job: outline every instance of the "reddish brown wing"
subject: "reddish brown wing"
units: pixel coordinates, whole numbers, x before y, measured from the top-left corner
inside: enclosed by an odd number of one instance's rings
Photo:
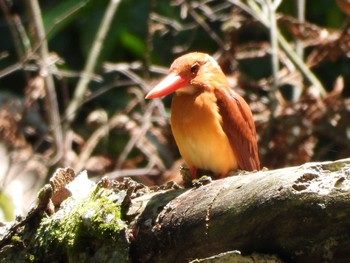
[[[256,136],[256,129],[251,111],[249,107],[242,97],[232,91],[228,91],[224,89],[215,89],[215,93],[217,100],[217,104],[219,108],[219,112],[222,117],[222,126],[229,139],[232,148],[237,158],[239,168],[248,171],[259,170],[260,166]]]

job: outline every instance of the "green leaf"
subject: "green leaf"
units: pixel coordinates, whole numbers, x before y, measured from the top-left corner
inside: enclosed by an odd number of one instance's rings
[[[65,1],[59,1],[58,4],[46,10],[42,10],[43,22],[48,36],[48,40],[54,37],[56,34],[69,25],[75,20],[79,19],[81,16],[87,3],[91,0],[85,0],[77,1],[67,0]]]
[[[129,31],[123,30],[122,30],[120,35],[121,39],[120,39],[124,47],[130,50],[131,52],[140,57],[142,57],[146,49],[145,42],[144,40],[135,35],[130,33]]]

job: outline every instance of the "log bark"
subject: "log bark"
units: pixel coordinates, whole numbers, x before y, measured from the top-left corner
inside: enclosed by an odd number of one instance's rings
[[[30,259],[39,262],[69,262],[73,260],[81,262],[191,262],[217,262],[222,254],[225,257],[237,258],[236,262],[307,262],[348,262],[350,257],[350,158],[333,162],[308,163],[301,166],[269,171],[265,170],[253,173],[246,173],[215,181],[208,184],[186,189],[167,189],[152,191],[131,181],[121,184],[104,179],[92,189],[90,194],[79,201],[69,198],[63,202],[59,210],[50,216],[46,214],[50,191],[43,191],[45,198],[41,197],[38,206],[23,221],[12,226],[9,231],[0,238],[0,258],[8,262],[22,262]],[[196,259],[207,258],[213,256],[217,257],[202,261]],[[79,189],[84,188],[84,183],[78,183]]]
[[[300,166],[270,171],[263,171],[226,178],[195,189],[184,189],[159,193],[151,197],[146,206],[144,197],[133,200],[134,212],[136,207],[145,207],[136,222],[137,234],[131,244],[131,256],[134,262],[188,262],[193,259],[207,257],[226,251],[239,250],[244,255],[255,253],[270,254],[276,255],[285,262],[348,262],[350,254],[350,159],[333,162],[311,163]]]

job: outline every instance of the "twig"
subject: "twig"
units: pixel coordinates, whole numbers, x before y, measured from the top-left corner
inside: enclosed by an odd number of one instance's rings
[[[18,16],[15,15],[13,16],[10,15],[10,11],[7,4],[4,0],[0,0],[0,8],[7,23],[14,42],[14,45],[19,59],[21,61],[25,54],[24,49],[29,50],[30,50],[30,48],[26,49],[26,48],[28,44],[29,43],[28,38],[23,38],[23,34],[20,34],[24,32],[23,27]]]
[[[117,171],[121,168],[127,158],[129,154],[135,146],[139,148],[145,155],[149,157],[151,163],[157,164],[159,167],[163,167],[162,162],[157,156],[153,154],[149,154],[148,150],[144,147],[139,147],[139,143],[142,138],[147,132],[150,129],[152,120],[151,119],[152,113],[154,110],[154,108],[158,108],[160,112],[164,114],[164,105],[158,100],[154,100],[148,104],[144,112],[142,119],[142,123],[140,127],[135,124],[133,128],[129,130],[131,137],[127,144],[124,148],[118,159],[116,166]],[[108,70],[114,70],[119,72],[123,74],[132,80],[140,86],[144,91],[148,91],[150,89],[147,83],[144,81],[130,69],[138,66],[137,62],[135,65],[131,64],[119,63],[114,65],[106,64],[105,67]],[[164,73],[162,68],[150,66],[149,71],[161,71]],[[137,104],[141,104],[141,101]],[[143,103],[143,96],[142,101]]]
[[[138,61],[134,61],[136,62],[128,63],[115,63],[117,64],[111,63],[105,63],[104,66],[105,71],[108,73],[108,72],[125,70],[125,69],[130,70],[138,70],[142,69],[142,63]],[[167,74],[169,70],[167,67],[154,65],[150,65],[149,70],[153,73],[163,74]]]
[[[16,15],[10,15],[10,11],[7,4],[4,0],[0,0],[0,7],[9,26],[9,28],[15,47],[19,61],[24,61],[27,54],[31,54],[32,52],[31,44],[22,23],[20,17]],[[21,68],[22,64],[23,63],[19,63],[11,67],[0,71],[0,79],[4,75],[9,74]],[[28,83],[30,76],[28,72],[24,71],[24,77]]]
[[[320,82],[310,69],[305,64],[295,52],[293,49],[281,34],[277,33],[277,37],[280,47],[286,54],[289,59],[295,64],[298,69],[311,84],[318,89],[320,96],[324,97],[327,93],[326,91]],[[265,15],[261,8],[257,5],[256,1],[251,0],[247,0],[248,5],[244,4],[239,0],[227,0],[237,6],[241,8],[249,14],[251,15],[263,24],[267,28],[271,27],[270,26],[268,19]]]
[[[23,68],[23,64],[19,62],[16,63],[2,70],[0,70],[0,79],[18,70],[21,70]]]
[[[49,116],[50,122],[50,128],[52,131],[56,148],[56,155],[52,158],[52,162],[54,163],[60,160],[63,154],[64,149],[62,148],[63,142],[62,127],[61,129],[59,110],[53,77],[51,73],[50,66],[51,68],[50,60],[50,56],[46,39],[46,35],[42,19],[41,11],[39,5],[38,0],[31,0],[27,1],[31,15],[33,23],[35,27],[36,40],[37,44],[40,44],[39,51],[39,57],[40,55],[42,66],[41,64],[40,74],[44,77],[47,96],[45,96],[46,100],[46,106]]]
[[[119,4],[121,0],[110,0],[109,4],[106,9],[105,13],[99,28],[94,42],[88,56],[87,62],[84,68],[84,75],[82,75],[78,83],[71,101],[67,108],[65,115],[67,119],[66,125],[70,126],[69,125],[75,118],[77,109],[83,100],[84,99],[84,95],[88,87],[88,85],[91,79],[90,76],[94,74],[94,70],[103,45],[104,40],[110,27],[116,11]]]
[[[151,0],[150,3],[150,9],[148,14],[147,23],[147,33],[145,39],[146,46],[146,50],[144,56],[144,77],[148,79],[150,78],[150,77],[151,55],[154,47],[153,46],[153,37],[155,29],[154,28],[154,24],[152,18],[152,14],[154,11],[156,7],[156,2],[155,0]]]
[[[61,16],[55,19],[53,23],[46,32],[45,37],[41,42],[36,43],[32,49],[32,47],[29,39],[19,17],[15,16],[12,18],[13,22],[9,24],[15,24],[17,30],[15,33],[11,25],[10,27],[11,33],[13,36],[15,43],[17,43],[19,38],[21,40],[25,52],[20,51],[20,62],[15,63],[4,69],[0,71],[0,78],[10,74],[18,70],[31,71],[38,71],[40,66],[34,65],[27,66],[27,62],[33,59],[37,59],[35,53],[39,49],[41,45],[44,40],[47,41],[47,37],[54,28],[54,27],[60,23],[70,15],[76,12],[86,4],[90,0],[85,0],[80,2],[75,6],[66,12]],[[66,73],[68,71],[59,70],[50,68],[52,75],[63,76],[67,74],[69,78],[70,76],[76,74],[74,73],[72,74]],[[0,0],[0,8],[2,8],[6,17],[7,7],[3,0]],[[17,31],[18,36],[14,35]],[[76,73],[77,76],[80,73]],[[95,79],[98,77],[94,77]]]
[[[227,51],[227,49],[225,46],[225,44],[221,39],[210,27],[197,13],[194,8],[193,3],[187,3],[187,0],[185,3],[187,6],[189,12],[193,18],[209,35],[218,45],[223,51]]]
[[[272,75],[272,83],[273,83],[271,91],[269,94],[271,105],[271,111],[272,117],[273,119],[275,115],[275,111],[278,105],[278,102],[276,98],[277,94],[279,91],[279,81],[278,77],[279,67],[278,44],[278,38],[277,40],[278,31],[276,19],[276,13],[278,5],[279,4],[277,4],[271,0],[265,0],[268,12],[269,21],[270,27],[270,33],[271,53]]]
[[[76,5],[72,7],[68,10],[58,17],[57,17],[54,19],[51,27],[49,27],[47,31],[48,32],[47,36],[53,30],[55,26],[59,24],[70,16],[71,16],[78,11],[84,7],[90,0],[80,0]]]
[[[304,31],[304,27],[303,24],[305,21],[305,0],[297,0],[297,16],[298,22],[301,28],[299,29],[303,32]],[[299,39],[297,39],[296,42],[296,53],[300,56],[298,57],[303,58],[304,54],[303,42]]]
[[[105,124],[101,126],[93,133],[85,144],[80,153],[79,158],[74,167],[75,172],[80,172],[85,166],[92,153],[96,146],[102,138],[104,138],[109,132],[111,130],[115,127],[119,125],[123,125],[126,120],[125,121],[125,116],[124,116],[120,114],[117,114],[112,118]]]
[[[116,169],[121,169],[121,168],[131,151],[139,141],[142,137],[144,137],[151,126],[150,117],[152,113],[153,106],[153,102],[151,102],[151,103],[147,105],[147,108],[145,113],[143,116],[143,122],[141,126],[142,127],[134,127],[130,132],[132,136],[124,148],[118,159],[116,166]]]
[[[303,24],[305,21],[305,0],[297,0],[297,15],[298,21],[301,26],[301,28],[300,30],[304,31],[303,28],[304,27]],[[302,59],[300,60],[304,60],[304,51],[303,42],[299,39],[297,39],[296,42],[296,51],[297,55]],[[294,102],[298,101],[301,95],[302,91],[302,86],[300,85],[298,86],[294,86],[292,93],[292,98]]]

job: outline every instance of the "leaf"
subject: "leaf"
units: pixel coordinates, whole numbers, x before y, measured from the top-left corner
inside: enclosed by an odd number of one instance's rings
[[[133,34],[128,31],[124,30],[122,30],[120,35],[122,44],[133,53],[138,56],[141,57],[143,57],[143,55],[146,49],[145,42],[145,41],[141,39],[137,36]]]
[[[72,23],[75,20],[79,19],[83,13],[85,7],[89,0],[82,0],[78,2],[69,0],[61,1],[56,5],[47,9],[42,10],[42,17],[47,35],[48,40],[52,39],[55,35]]]

